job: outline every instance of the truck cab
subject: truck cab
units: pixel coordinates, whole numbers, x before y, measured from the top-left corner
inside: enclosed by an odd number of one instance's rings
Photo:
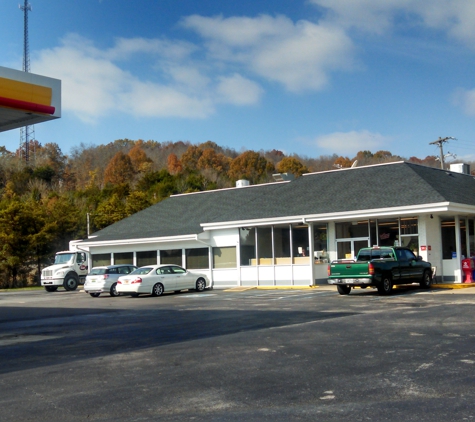
[[[54,264],[43,269],[41,275],[41,285],[45,287],[46,291],[51,292],[56,291],[58,287],[62,286],[68,291],[72,291],[76,290],[79,284],[83,284],[88,271],[87,260],[87,256],[85,252],[69,251],[63,251],[56,254]]]

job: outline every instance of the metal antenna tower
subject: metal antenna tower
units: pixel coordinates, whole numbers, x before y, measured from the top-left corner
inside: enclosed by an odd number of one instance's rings
[[[19,5],[20,10],[24,11],[24,32],[23,55],[23,64],[22,71],[29,73],[30,71],[29,45],[28,28],[28,12],[32,10],[31,6],[28,2],[28,0],[24,0],[24,5]],[[34,139],[35,135],[34,125],[28,126],[20,128],[20,157],[22,153],[22,149],[24,146],[24,151],[25,161],[28,165],[29,161],[29,147],[30,141]]]
[[[429,143],[431,145],[438,145],[440,149],[440,154],[439,158],[441,165],[441,169],[444,169],[445,164],[444,161],[445,155],[444,157],[443,148],[443,144],[449,140],[456,140],[456,138],[452,137],[447,137],[443,138],[439,137],[439,139],[433,142]],[[446,157],[451,156],[453,155],[449,153]]]

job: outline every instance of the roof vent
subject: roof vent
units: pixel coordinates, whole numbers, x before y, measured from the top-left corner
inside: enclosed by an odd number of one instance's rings
[[[250,182],[248,180],[242,179],[241,180],[237,180],[236,183],[236,187],[238,188],[245,187],[250,185]]]
[[[470,174],[470,166],[469,164],[461,163],[456,163],[454,164],[450,164],[450,171],[460,173],[466,174]]]
[[[273,179],[277,182],[288,181],[294,180],[295,176],[291,173],[278,173],[272,175]]]

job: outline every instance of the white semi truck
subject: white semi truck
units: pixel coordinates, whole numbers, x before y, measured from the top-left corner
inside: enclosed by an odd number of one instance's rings
[[[72,291],[76,290],[79,284],[84,284],[88,269],[87,256],[85,252],[71,251],[64,251],[56,253],[54,264],[43,269],[41,275],[41,285],[45,287],[46,291],[53,292],[57,290],[60,286],[64,287],[67,291]]]

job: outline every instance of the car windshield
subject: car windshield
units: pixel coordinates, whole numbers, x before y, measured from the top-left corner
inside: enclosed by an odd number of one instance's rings
[[[139,268],[130,273],[130,274],[134,274],[143,275],[150,273],[153,269],[154,268],[148,267],[141,267],[143,268]]]
[[[74,257],[74,253],[68,253],[66,254],[59,254],[55,256],[55,259],[54,264],[64,264],[69,262],[72,261],[73,257]]]
[[[101,275],[106,274],[107,269],[105,268],[93,268],[89,274],[90,275]]]

